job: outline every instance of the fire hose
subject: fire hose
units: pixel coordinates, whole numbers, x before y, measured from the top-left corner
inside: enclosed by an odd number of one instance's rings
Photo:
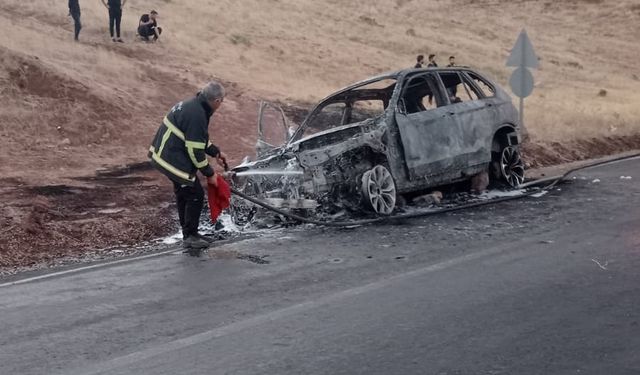
[[[376,217],[377,218],[342,221],[325,221],[301,216],[273,206],[259,199],[250,196],[232,187],[231,192],[235,195],[265,209],[286,217],[300,222],[322,226],[339,227],[344,227],[359,226],[432,216],[509,201],[517,200],[551,190],[558,184],[572,174],[579,171],[599,166],[636,158],[640,157],[640,153],[628,155],[589,164],[573,168],[560,175],[531,181],[519,186],[519,188],[526,188],[543,184],[548,184],[538,189],[524,192],[518,195],[497,198],[478,202],[474,202],[457,206],[443,208],[435,210]]]

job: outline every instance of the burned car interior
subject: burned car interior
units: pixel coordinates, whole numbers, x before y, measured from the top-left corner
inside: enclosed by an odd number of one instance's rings
[[[421,74],[410,78],[405,86],[399,103],[399,110],[404,113],[409,114],[425,111],[428,109],[444,105],[445,103],[442,98],[441,98],[437,89],[437,82],[431,74]]]
[[[492,97],[496,90],[488,83],[474,74],[470,74],[466,72],[442,72],[438,74],[443,83],[445,89],[448,95],[449,102],[453,104],[454,103],[478,100],[485,98]]]
[[[296,134],[293,140],[297,140],[329,129],[359,122],[382,115],[388,107],[390,101],[396,85],[396,81],[387,79],[351,89],[346,91],[341,92],[324,100],[320,106],[312,113],[301,132]]]

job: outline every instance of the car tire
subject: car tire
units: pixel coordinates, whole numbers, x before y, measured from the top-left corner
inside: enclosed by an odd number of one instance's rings
[[[519,147],[516,145],[506,145],[502,144],[499,148],[500,152],[492,152],[491,175],[492,179],[500,185],[512,188],[516,188],[524,182],[525,174],[525,166],[520,153]]]
[[[389,215],[395,210],[397,199],[397,193],[394,179],[388,169],[382,165],[377,165],[362,174],[361,181],[362,201],[366,210],[373,212],[379,215]]]

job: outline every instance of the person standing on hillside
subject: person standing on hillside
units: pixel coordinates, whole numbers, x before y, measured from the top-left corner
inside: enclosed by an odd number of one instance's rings
[[[435,60],[435,54],[431,54],[428,56],[428,60],[429,62],[427,66],[428,67],[438,67],[438,66]]]
[[[113,42],[118,42],[122,43],[124,42],[121,38],[121,30],[122,8],[125,4],[127,0],[101,0],[102,2],[109,11],[109,23],[110,35]],[[115,30],[115,36],[114,33],[114,28]]]
[[[416,57],[416,61],[417,61],[414,67],[415,68],[422,68],[424,63],[424,55],[421,54]]]
[[[198,171],[207,178],[208,184],[217,186],[217,175],[207,160],[207,155],[216,158],[219,165],[224,166],[226,162],[226,158],[219,148],[209,141],[208,127],[211,116],[222,105],[225,95],[225,89],[220,83],[213,81],[205,86],[194,98],[176,104],[165,117],[153,140],[149,153],[152,165],[172,181],[176,198],[179,220],[182,228],[183,238],[183,247],[193,256],[199,256],[201,250],[209,247],[209,241],[203,236],[198,233],[199,221],[204,204],[204,192],[197,176]]]
[[[68,4],[69,10],[69,14],[72,18],[74,22],[74,40],[77,41],[79,40],[79,34],[82,27],[80,19],[81,13],[79,4],[79,0],[69,0]]]
[[[456,103],[461,100],[457,96],[457,86],[453,86],[448,89],[450,98],[452,103]],[[454,57],[453,55],[449,57],[449,63],[446,67],[454,67],[456,66],[455,61],[455,55]]]

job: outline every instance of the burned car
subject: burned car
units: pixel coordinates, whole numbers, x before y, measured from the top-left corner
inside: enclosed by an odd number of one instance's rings
[[[240,191],[280,208],[307,210],[338,208],[367,211],[380,215],[389,215],[395,210],[398,196],[464,180],[488,170],[491,178],[513,188],[524,182],[524,166],[519,153],[519,133],[518,114],[508,94],[500,87],[479,73],[467,67],[402,70],[374,77],[349,86],[327,97],[311,110],[301,125],[294,129],[280,108],[264,102],[260,107],[257,161],[243,163],[232,170],[234,186]]]

